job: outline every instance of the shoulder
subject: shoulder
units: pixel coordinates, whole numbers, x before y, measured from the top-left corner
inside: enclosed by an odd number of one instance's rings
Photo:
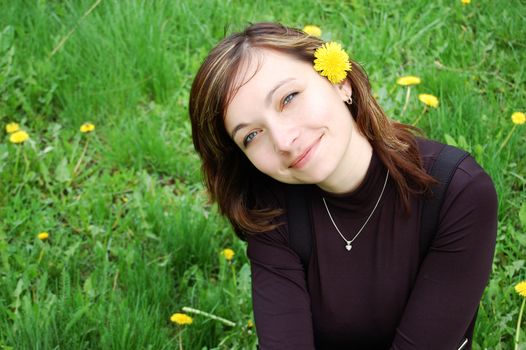
[[[292,217],[298,219],[298,213],[301,217],[303,209],[308,210],[303,204],[312,191],[311,185],[290,185],[277,182],[270,184],[265,194],[265,205],[269,205],[273,208],[283,209],[283,213],[272,220],[276,227],[270,231],[250,234],[247,239],[247,254],[252,263],[269,266],[292,268],[301,268],[301,263],[299,257],[290,244],[289,227],[291,219],[291,213],[289,213],[289,209],[297,215]]]
[[[443,204],[441,210],[441,217],[443,217],[452,210],[464,209],[469,211],[475,209],[480,212],[496,213],[497,203],[497,196],[494,184],[490,176],[472,156],[468,155],[457,165],[447,189]],[[436,141],[421,138],[417,138],[417,143],[424,168],[429,172],[441,151],[446,145]]]
[[[267,232],[248,233],[247,238],[249,257],[252,255],[258,255],[259,250],[270,247],[284,246],[288,246],[287,213],[286,214],[287,202],[287,185],[274,181],[268,181],[265,186],[258,191],[259,195],[254,206],[256,210],[271,209],[279,209],[283,210],[283,214],[273,217],[270,223],[277,227]]]
[[[447,145],[433,140],[417,137],[416,140],[417,146],[422,164],[428,173],[429,172],[436,160],[438,156],[443,149]]]
[[[466,184],[473,181],[478,182],[486,182],[488,181],[492,183],[491,179],[484,169],[480,166],[474,158],[469,154],[461,161],[457,165],[450,185],[459,185]],[[417,138],[417,144],[422,162],[425,169],[429,171],[434,164],[440,153],[445,146],[456,148],[436,141],[422,138]]]
[[[486,219],[492,218],[496,218],[498,203],[498,198],[494,184],[488,173],[477,163],[473,157],[467,156],[458,166],[448,187],[442,208],[442,213],[444,216],[448,212],[453,212],[455,217],[463,212],[466,214],[471,213],[475,214]]]

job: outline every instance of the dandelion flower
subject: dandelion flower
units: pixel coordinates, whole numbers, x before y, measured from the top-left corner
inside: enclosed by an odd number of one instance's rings
[[[518,283],[515,287],[516,292],[523,297],[525,297],[526,299],[526,281],[521,281],[523,282]]]
[[[347,72],[351,70],[351,63],[349,62],[349,58],[347,54],[342,48],[340,44],[333,42],[329,42],[317,49],[314,54],[315,58],[314,63],[314,69],[320,73],[323,76],[327,77],[330,82],[334,84],[338,84],[346,78]]]
[[[175,313],[170,317],[171,322],[175,323],[179,325],[188,325],[192,324],[193,320],[192,317],[189,316],[183,313]]]
[[[317,37],[321,37],[321,30],[318,26],[312,25],[306,25],[303,29],[304,32],[311,36]]]
[[[29,139],[29,137],[28,133],[22,130],[20,130],[11,134],[9,139],[10,141],[11,142],[17,144],[23,143]]]
[[[518,125],[523,125],[526,121],[526,117],[524,113],[522,112],[514,112],[511,117],[512,121],[514,125],[513,126],[510,130],[508,134],[502,143],[497,152],[498,153],[504,148],[511,138],[514,132]]]
[[[471,0],[461,0],[461,3],[464,5],[470,4],[471,2]]]
[[[12,122],[13,123],[8,123],[5,128],[6,132],[10,134],[20,130],[19,125],[18,123]]]
[[[48,240],[49,236],[48,232],[41,232],[36,236],[42,241]]]
[[[512,114],[511,118],[513,123],[517,125],[521,125],[525,123],[526,121],[526,115],[522,112],[516,112]]]
[[[415,76],[405,76],[398,79],[397,80],[397,84],[402,86],[406,86],[417,85],[421,83],[421,79],[419,77]]]
[[[435,108],[437,108],[439,104],[439,101],[437,97],[433,95],[429,94],[419,94],[418,99],[426,105]]]
[[[231,261],[233,258],[235,254],[233,250],[229,248],[227,248],[223,250],[221,254],[224,256],[227,261]]]
[[[247,323],[247,328],[253,328],[254,325],[253,324],[252,320],[248,320]]]
[[[80,128],[80,131],[83,133],[87,133],[91,132],[95,129],[95,125],[91,123],[87,122],[88,123],[84,123]]]

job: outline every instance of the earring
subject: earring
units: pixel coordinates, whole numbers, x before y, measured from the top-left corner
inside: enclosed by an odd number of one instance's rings
[[[353,99],[352,101],[352,96],[349,96],[347,100],[345,101],[348,105],[352,105]]]

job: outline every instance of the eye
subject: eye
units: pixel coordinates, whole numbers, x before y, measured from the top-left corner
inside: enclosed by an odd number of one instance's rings
[[[256,131],[251,131],[243,140],[243,146],[246,148],[253,140],[256,136],[258,132]]]
[[[289,94],[283,99],[282,104],[282,108],[286,105],[290,103],[298,93],[296,92],[294,92]]]

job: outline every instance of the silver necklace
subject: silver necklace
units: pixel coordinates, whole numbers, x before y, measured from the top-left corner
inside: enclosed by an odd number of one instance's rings
[[[333,225],[342,238],[346,243],[345,249],[346,247],[347,251],[351,251],[352,247],[351,243],[355,240],[365,227],[375,211],[383,195],[388,180],[389,174],[389,170],[388,168],[387,172],[382,190],[374,207],[365,222],[360,229],[356,234],[351,240],[347,240],[338,227],[335,222],[330,212],[325,199],[326,198],[322,197],[326,210]]]

